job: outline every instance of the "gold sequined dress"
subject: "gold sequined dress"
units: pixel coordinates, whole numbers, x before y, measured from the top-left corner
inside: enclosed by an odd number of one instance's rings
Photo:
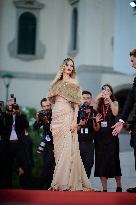
[[[50,190],[57,190],[64,191],[62,190],[77,191],[95,191],[91,186],[89,179],[87,177],[80,155],[78,139],[77,132],[71,133],[70,128],[71,124],[73,120],[74,113],[74,109],[72,107],[72,103],[81,104],[81,93],[79,85],[73,84],[63,81],[59,81],[58,84],[53,87],[49,90],[48,98],[50,102],[54,102],[52,109],[52,121],[51,125],[53,137],[54,149],[55,160],[56,164],[54,172],[53,179]]]

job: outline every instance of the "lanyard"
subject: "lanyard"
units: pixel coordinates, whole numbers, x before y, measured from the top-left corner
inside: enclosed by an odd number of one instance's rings
[[[85,125],[87,125],[89,118],[91,114],[91,112],[89,112],[87,117]]]
[[[105,122],[106,118],[110,105],[109,103],[107,107],[105,111],[104,104],[103,105],[103,112],[104,120]]]

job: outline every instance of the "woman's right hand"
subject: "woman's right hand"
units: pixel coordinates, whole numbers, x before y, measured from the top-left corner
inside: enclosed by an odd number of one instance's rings
[[[75,132],[77,130],[77,126],[78,126],[76,122],[74,121],[73,121],[70,128],[71,133]]]
[[[102,117],[103,116],[99,113],[98,113],[95,118],[96,119],[96,123],[98,123],[103,120]]]
[[[100,92],[95,99],[94,104],[94,108],[98,106],[99,100],[102,98],[104,98],[104,93],[102,92]]]
[[[101,91],[96,98],[97,101],[100,99],[105,97],[104,91]]]

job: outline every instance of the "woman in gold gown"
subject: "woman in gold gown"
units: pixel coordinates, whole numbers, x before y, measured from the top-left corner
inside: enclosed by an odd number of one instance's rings
[[[64,61],[51,85],[49,89],[48,98],[52,105],[52,117],[51,128],[53,136],[54,149],[54,153],[55,159],[56,164],[54,172],[53,179],[50,190],[69,191],[96,191],[96,189],[92,188],[89,180],[87,177],[80,155],[78,139],[77,132],[77,118],[79,106],[81,103],[81,92],[79,82],[75,79],[76,73],[73,59],[68,58],[64,60]]]

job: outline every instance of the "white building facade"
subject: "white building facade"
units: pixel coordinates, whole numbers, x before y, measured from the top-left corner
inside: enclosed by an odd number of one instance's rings
[[[133,78],[131,70],[129,64],[129,51],[134,47],[136,47],[134,40],[135,28],[135,16],[129,4],[129,0],[122,0],[118,1],[114,0],[38,0],[40,1],[32,0],[1,0],[0,3],[0,83],[1,90],[0,95],[0,100],[5,100],[5,87],[3,81],[3,76],[9,74],[13,77],[9,89],[9,93],[14,93],[19,104],[26,106],[38,107],[40,99],[47,95],[48,87],[62,61],[68,56],[73,57],[78,69],[77,73],[78,77],[81,82],[82,89],[88,89],[93,92],[94,97],[98,92],[100,86],[104,83],[110,83],[114,88],[131,83]],[[30,13],[35,19],[35,23],[36,27],[35,32],[35,53],[33,54],[25,53],[24,51],[20,54],[18,49],[19,39],[19,27],[22,15]],[[26,38],[28,34],[24,34],[24,38]],[[129,74],[126,76],[121,73]]]

